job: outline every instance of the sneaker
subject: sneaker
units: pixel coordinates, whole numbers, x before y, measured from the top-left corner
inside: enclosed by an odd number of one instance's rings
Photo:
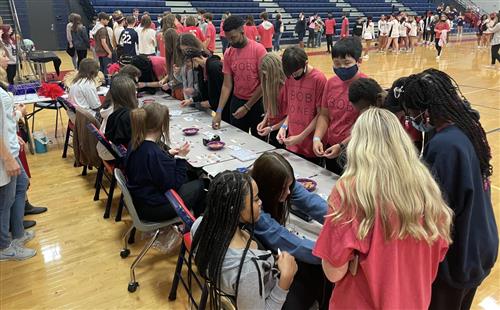
[[[26,201],[25,206],[25,210],[24,215],[33,215],[43,213],[47,211],[47,208],[45,207],[38,207],[33,205],[28,201]]]
[[[439,60],[440,58],[440,56],[436,56],[436,60]]]
[[[4,261],[15,260],[17,261],[24,260],[28,259],[36,255],[36,250],[31,249],[16,245],[13,242],[9,247],[5,249],[0,251],[0,261]]]
[[[25,231],[23,237],[17,239],[13,239],[12,242],[17,245],[21,246],[30,241],[35,237],[35,232],[33,231]]]

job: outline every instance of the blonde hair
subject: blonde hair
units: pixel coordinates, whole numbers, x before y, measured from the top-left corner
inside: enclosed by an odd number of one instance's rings
[[[283,70],[280,56],[275,53],[267,53],[262,59],[259,70],[264,108],[271,116],[277,116],[279,106],[278,100],[280,89],[284,85],[286,77]]]
[[[380,216],[386,239],[402,239],[409,237],[419,240],[424,240],[430,244],[440,237],[451,244],[451,227],[453,212],[446,204],[443,198],[439,187],[426,166],[422,163],[410,138],[404,130],[396,116],[387,110],[372,107],[360,115],[352,130],[351,139],[347,147],[347,164],[345,172],[335,185],[340,197],[340,206],[333,206],[332,220],[336,222],[358,220],[360,225],[356,236],[361,241],[368,235],[374,224],[376,215]],[[392,226],[390,221],[395,218],[398,220],[396,226]]]

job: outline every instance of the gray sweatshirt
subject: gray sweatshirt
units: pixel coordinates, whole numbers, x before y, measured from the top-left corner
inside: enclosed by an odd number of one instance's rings
[[[274,264],[274,258],[269,251],[265,251],[253,249],[249,249],[242,267],[242,271],[240,277],[237,300],[237,306],[239,310],[254,309],[280,309],[285,302],[288,291],[283,289],[278,286],[277,270],[273,268]],[[222,268],[221,290],[228,295],[234,296],[235,294],[237,276],[240,263],[243,253],[243,249],[235,249],[229,248],[226,253]],[[203,217],[199,217],[192,226],[191,233],[193,237]]]

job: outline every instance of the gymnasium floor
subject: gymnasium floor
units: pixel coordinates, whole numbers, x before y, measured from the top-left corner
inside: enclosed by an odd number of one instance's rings
[[[131,247],[132,255],[127,259],[120,259],[121,237],[130,223],[125,215],[124,221],[115,223],[113,219],[104,220],[102,216],[104,209],[105,195],[101,193],[101,201],[93,202],[95,169],[85,177],[80,175],[81,169],[73,168],[73,157],[71,149],[66,159],[61,158],[63,138],[54,139],[54,111],[43,111],[36,116],[36,129],[44,128],[53,141],[48,153],[40,155],[30,155],[28,159],[32,175],[29,197],[33,203],[47,206],[50,210],[44,214],[28,217],[37,221],[36,238],[27,245],[38,250],[37,257],[21,262],[4,262],[0,264],[0,309],[57,308],[71,309],[144,308],[188,309],[187,303],[183,288],[179,288],[177,301],[171,303],[167,299],[177,256],[166,257],[153,249],[145,258],[137,270],[137,278],[141,287],[133,294],[128,293],[129,267],[143,244],[138,234],[136,244]],[[387,87],[397,78],[432,67],[446,71],[458,81],[464,94],[481,113],[482,124],[487,132],[493,156],[494,174],[492,178],[492,193],[497,222],[500,226],[500,161],[497,156],[500,152],[500,71],[484,67],[489,63],[489,49],[478,50],[472,42],[458,44],[452,44],[445,49],[440,61],[436,62],[434,48],[419,47],[415,54],[385,55],[372,53],[369,60],[361,64],[361,70]],[[491,274],[480,287],[475,298],[473,309],[500,309],[500,262],[497,263]],[[326,73],[328,77],[332,76],[332,64],[329,54],[321,54],[310,57],[310,63]],[[59,53],[63,59],[63,69],[70,69],[70,61],[65,53]]]

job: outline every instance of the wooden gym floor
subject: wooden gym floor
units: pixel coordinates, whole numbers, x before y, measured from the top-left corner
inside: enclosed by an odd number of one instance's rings
[[[144,308],[188,309],[187,300],[183,289],[179,286],[177,302],[169,302],[167,298],[175,266],[176,256],[167,257],[152,249],[137,269],[137,277],[141,287],[134,293],[128,293],[129,267],[143,245],[139,233],[135,244],[131,247],[132,255],[127,259],[121,259],[119,253],[122,246],[121,237],[130,223],[126,215],[123,222],[115,223],[114,219],[103,220],[102,216],[104,209],[105,195],[101,194],[101,201],[93,202],[95,169],[86,176],[80,176],[81,169],[73,169],[73,152],[69,150],[68,158],[61,159],[63,141],[62,132],[54,139],[54,111],[44,111],[36,115],[36,129],[45,129],[52,140],[48,153],[28,156],[32,176],[29,196],[32,203],[47,206],[50,210],[44,214],[26,217],[37,221],[36,238],[27,245],[38,250],[37,257],[21,262],[0,262],[0,309],[55,309],[59,308],[70,309]],[[385,87],[389,87],[396,78],[418,72],[430,67],[438,68],[447,72],[457,80],[463,93],[481,113],[482,124],[487,132],[493,156],[494,174],[492,178],[492,193],[497,221],[500,225],[500,123],[500,71],[484,67],[489,63],[489,49],[478,50],[472,42],[453,44],[445,49],[440,61],[436,62],[434,48],[419,47],[414,54],[386,55],[372,53],[369,60],[361,64],[361,70],[378,81]],[[500,309],[500,261],[491,273],[480,287],[474,301],[473,309]],[[324,72],[330,77],[332,73],[332,61],[327,53],[310,57],[310,63]],[[66,54],[62,52],[63,69],[70,69],[71,63]],[[118,202],[116,198],[112,213],[113,218]]]

